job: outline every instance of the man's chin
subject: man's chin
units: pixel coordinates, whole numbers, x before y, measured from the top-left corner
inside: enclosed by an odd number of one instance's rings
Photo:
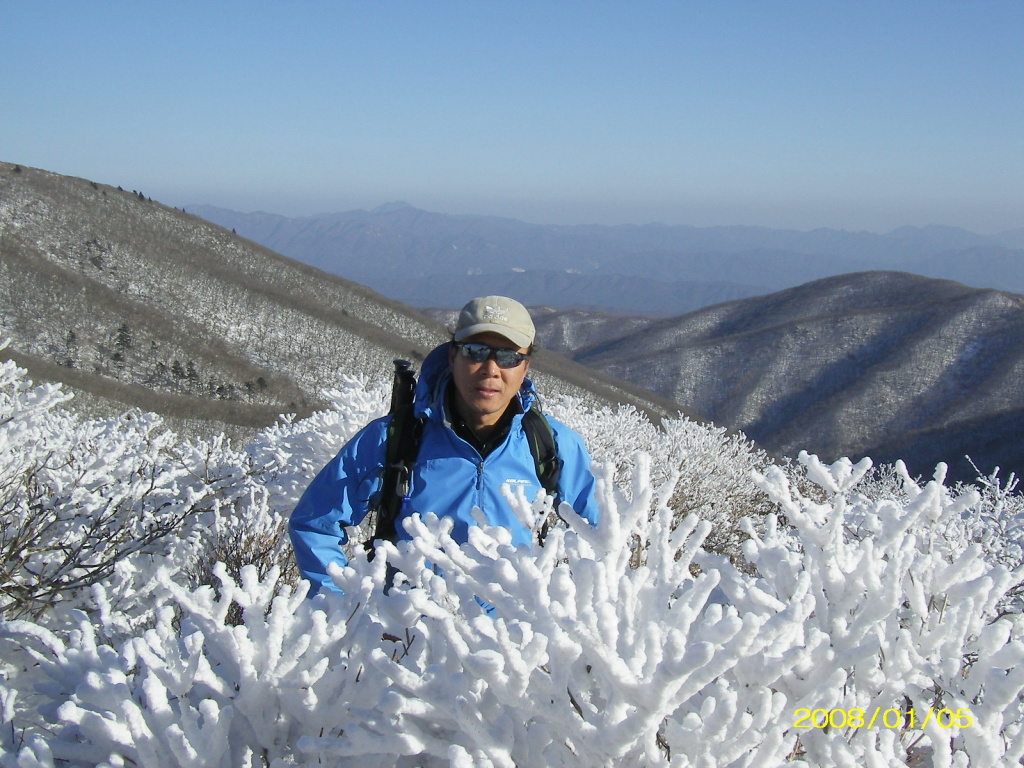
[[[472,410],[477,414],[481,416],[488,416],[502,413],[504,409],[497,407],[492,401],[484,401],[482,402],[477,402],[472,404]]]

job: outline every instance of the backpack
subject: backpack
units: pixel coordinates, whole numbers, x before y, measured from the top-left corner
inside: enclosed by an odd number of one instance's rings
[[[379,539],[393,541],[397,539],[396,520],[408,493],[410,474],[418,456],[424,420],[413,415],[416,377],[409,361],[396,359],[389,420],[386,432],[385,457],[381,491],[370,506],[376,515],[373,537],[365,543],[369,560],[373,558],[375,541]],[[562,466],[550,424],[538,408],[531,408],[524,413],[522,422],[539,481],[548,494],[556,497],[555,508],[557,509],[557,488]],[[539,535],[542,544],[550,525],[550,516],[542,525]]]

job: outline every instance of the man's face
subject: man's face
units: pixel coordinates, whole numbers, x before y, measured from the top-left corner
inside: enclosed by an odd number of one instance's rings
[[[456,406],[460,414],[470,427],[477,429],[493,426],[500,418],[519,390],[528,371],[530,360],[525,360],[514,368],[502,369],[491,357],[482,363],[475,363],[463,356],[457,348],[452,347],[449,352],[449,360],[456,392]],[[464,342],[485,344],[493,348],[514,350],[525,354],[528,350],[522,348],[497,333],[487,332],[470,337]]]

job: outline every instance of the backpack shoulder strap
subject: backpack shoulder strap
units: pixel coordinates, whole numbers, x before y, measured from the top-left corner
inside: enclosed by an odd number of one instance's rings
[[[545,490],[551,495],[557,497],[558,487],[563,461],[559,458],[553,432],[547,418],[537,408],[532,408],[524,413],[522,422],[534,460],[538,478]]]
[[[561,500],[558,493],[558,485],[563,464],[558,454],[553,432],[548,420],[539,409],[532,408],[523,415],[523,425],[535,463],[538,478],[546,492],[554,498],[552,513],[546,516],[538,531],[538,542],[542,547],[549,531]]]
[[[373,506],[376,516],[373,537],[366,542],[368,558],[372,559],[374,553],[373,544],[377,539],[397,540],[396,521],[409,488],[409,477],[419,451],[423,422],[414,416],[415,375],[407,361],[395,360],[395,372],[389,421],[386,430],[384,465],[381,491]]]

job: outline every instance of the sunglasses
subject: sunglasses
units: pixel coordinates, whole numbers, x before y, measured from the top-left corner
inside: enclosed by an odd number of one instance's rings
[[[511,349],[504,349],[494,348],[482,343],[455,343],[464,357],[475,363],[482,363],[492,358],[499,368],[506,369],[515,368],[531,356]]]

